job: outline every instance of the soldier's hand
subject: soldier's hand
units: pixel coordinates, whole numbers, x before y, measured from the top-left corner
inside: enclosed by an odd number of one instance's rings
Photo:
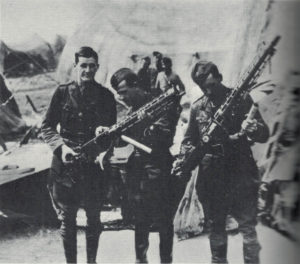
[[[144,136],[147,137],[156,136],[157,132],[157,126],[153,125],[150,125],[152,126],[146,128],[144,131]]]
[[[141,120],[148,118],[151,119],[151,117],[150,113],[147,113],[147,112],[143,110],[144,111],[138,111],[137,114],[138,119]]]
[[[103,132],[109,129],[109,127],[103,126],[98,126],[95,131],[95,135],[97,136]]]
[[[258,123],[256,119],[250,119],[252,120],[247,119],[245,120],[244,120],[241,126],[242,130],[243,130],[247,133],[252,133],[256,131],[258,127]]]
[[[66,145],[62,145],[61,150],[61,154],[62,152],[61,156],[63,163],[70,163],[74,160],[73,159],[77,154],[76,152]]]
[[[182,172],[181,168],[183,161],[179,159],[176,159],[173,163],[172,167],[171,174],[179,178],[183,177],[182,176]]]

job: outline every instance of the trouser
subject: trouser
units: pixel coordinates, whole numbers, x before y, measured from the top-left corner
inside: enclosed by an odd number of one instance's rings
[[[162,164],[151,162],[146,162],[139,157],[135,157],[135,162],[128,163],[130,166],[128,172],[130,190],[129,192],[130,200],[132,201],[135,219],[135,240],[136,262],[139,263],[147,263],[147,252],[149,245],[149,234],[150,226],[153,224],[158,227],[160,242],[159,248],[160,252],[160,259],[162,263],[172,263],[173,235],[173,226],[174,204],[171,183],[169,159],[164,156],[166,162],[162,162]]]
[[[136,223],[135,228],[135,245],[136,259],[136,263],[148,263],[147,256],[147,252],[149,245],[149,233],[150,223]],[[160,242],[159,246],[160,256],[161,263],[172,263],[173,236],[174,232],[173,224],[171,222],[167,224],[161,224],[158,231],[159,233]]]
[[[67,263],[77,263],[77,238],[76,217],[78,208],[74,207],[70,207],[62,209],[59,216],[61,222],[60,233],[62,238],[65,255]],[[87,220],[86,231],[86,245],[87,263],[95,263],[97,254],[98,244],[99,238],[101,233],[100,210],[96,210],[93,208],[85,208]]]
[[[77,263],[77,239],[76,218],[79,207],[83,207],[85,211],[87,219],[86,230],[86,245],[87,263],[95,263],[97,254],[99,237],[102,229],[100,219],[100,213],[102,206],[104,194],[103,191],[103,178],[100,176],[95,174],[93,170],[90,170],[86,177],[83,180],[76,183],[71,186],[66,186],[60,183],[56,182],[48,186],[52,200],[54,208],[61,223],[60,233],[62,238],[65,255],[67,263]]]
[[[237,221],[239,225],[239,230],[243,237],[243,254],[245,263],[259,263],[259,252],[261,248],[257,239],[257,235],[255,227],[256,225],[256,206],[257,196],[253,193],[247,193],[250,195],[241,195],[240,197],[236,197],[229,203],[227,199],[220,201],[220,197],[216,198],[212,198],[212,202],[210,205],[210,214],[212,222],[210,237],[209,236],[212,256],[212,263],[227,263],[227,234],[225,230],[226,228],[226,218],[229,212],[229,207],[232,215]]]

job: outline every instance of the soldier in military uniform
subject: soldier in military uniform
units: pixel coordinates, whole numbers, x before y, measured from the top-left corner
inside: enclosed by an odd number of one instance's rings
[[[268,128],[258,112],[253,120],[247,120],[246,116],[252,104],[252,100],[248,97],[227,118],[224,129],[227,133],[220,130],[218,134],[211,140],[210,147],[203,159],[199,161],[199,172],[197,186],[197,190],[199,198],[204,207],[205,214],[210,214],[207,216],[212,222],[211,226],[210,243],[212,258],[212,263],[227,263],[227,235],[225,230],[227,213],[231,213],[238,222],[240,231],[243,236],[243,250],[245,263],[259,263],[259,257],[260,245],[257,239],[256,227],[256,212],[258,195],[259,179],[258,170],[254,160],[250,147],[254,142],[264,143],[268,138]],[[182,143],[180,155],[182,159],[187,151],[197,144],[203,135],[202,128],[206,126],[217,109],[224,101],[230,90],[221,83],[222,77],[216,65],[210,62],[197,62],[193,68],[192,73],[192,80],[203,90],[204,95],[192,105],[188,126]],[[175,163],[175,167],[180,168],[180,160]],[[242,127],[245,133],[239,133]]]
[[[172,186],[173,185],[170,173],[172,162],[172,158],[169,149],[172,144],[176,125],[180,114],[178,101],[178,105],[165,114],[165,115],[152,124],[142,124],[129,132],[129,136],[153,149],[152,154],[148,154],[136,148],[128,161],[127,168],[129,191],[129,198],[133,205],[135,218],[135,241],[136,263],[147,263],[147,252],[149,244],[149,235],[150,227],[153,223],[157,226],[160,238],[160,258],[162,263],[172,263],[173,233],[173,216],[177,205]],[[145,104],[149,99],[142,89],[136,86],[137,78],[136,74],[129,69],[124,68],[119,70],[112,76],[111,81],[112,86],[118,93],[121,99],[135,110]]]
[[[67,263],[76,263],[77,259],[76,226],[76,218],[77,212],[80,206],[84,208],[87,216],[86,237],[87,263],[96,263],[96,258],[99,238],[101,231],[100,214],[104,193],[104,173],[100,169],[99,165],[96,165],[93,159],[88,159],[80,164],[72,162],[70,158],[76,157],[76,151],[82,144],[91,139],[98,133],[99,133],[116,122],[116,105],[113,94],[107,89],[95,81],[94,77],[99,67],[97,54],[91,47],[82,47],[75,54],[75,62],[76,80],[58,87],[54,94],[42,125],[42,130],[43,138],[49,145],[53,151],[53,157],[48,186],[53,203],[55,209],[61,222],[61,227],[60,232],[62,237],[65,255]],[[109,146],[110,142],[103,142],[102,148]],[[58,123],[60,126],[60,132],[56,131]]]
[[[162,67],[163,71],[159,72],[157,76],[155,87],[159,94],[159,91],[165,91],[171,87],[173,85],[174,85],[178,86],[180,90],[185,90],[185,87],[181,80],[179,76],[172,68],[172,60],[168,57],[163,57],[162,60]]]

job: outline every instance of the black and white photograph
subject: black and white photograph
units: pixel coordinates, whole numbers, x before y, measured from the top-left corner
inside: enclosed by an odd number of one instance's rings
[[[300,258],[300,103],[299,0],[0,0],[0,263],[168,263],[297,264]]]

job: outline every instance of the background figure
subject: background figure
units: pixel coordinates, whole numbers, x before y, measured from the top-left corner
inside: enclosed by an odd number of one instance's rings
[[[163,71],[162,62],[163,54],[157,51],[154,51],[153,54],[155,62],[156,69],[158,73],[162,71]]]
[[[172,61],[169,57],[164,57],[162,60],[162,65],[163,71],[158,73],[158,74],[155,87],[158,94],[161,91],[165,92],[167,90],[173,86],[171,85],[173,85],[184,91],[185,87],[180,78],[172,69]]]
[[[268,138],[268,129],[258,112],[253,120],[250,121],[246,120],[246,116],[252,104],[252,100],[249,96],[243,103],[237,106],[234,113],[231,111],[227,118],[224,129],[229,133],[227,135],[219,129],[210,142],[209,149],[199,164],[199,170],[197,186],[196,185],[199,199],[203,205],[206,218],[211,220],[210,244],[212,256],[212,263],[227,263],[227,246],[226,219],[229,212],[236,219],[239,225],[239,229],[243,236],[243,251],[245,263],[259,263],[259,257],[260,245],[257,239],[256,229],[257,203],[258,196],[259,178],[258,170],[252,155],[250,147],[253,142],[265,142]],[[192,147],[196,145],[203,135],[203,129],[215,112],[224,101],[230,90],[221,83],[222,77],[218,70],[217,66],[211,62],[207,63],[197,62],[192,70],[192,80],[204,91],[204,96],[197,100],[192,106],[188,126],[182,143],[180,156]],[[237,138],[229,137],[241,131],[242,127],[247,133]]]
[[[138,86],[146,92],[151,94],[154,91],[155,87],[156,80],[158,72],[157,71],[155,68],[150,67],[151,61],[150,57],[146,56],[141,59],[141,68],[138,72],[137,74],[138,80]]]
[[[104,197],[105,175],[95,163],[93,158],[88,157],[87,161],[79,162],[72,162],[77,155],[76,150],[84,143],[92,139],[95,135],[99,133],[116,122],[116,106],[113,94],[104,87],[95,81],[94,77],[99,67],[97,53],[89,47],[82,47],[75,55],[75,63],[74,65],[77,79],[70,83],[59,86],[53,96],[45,118],[42,124],[42,132],[44,141],[49,144],[53,151],[53,159],[49,177],[48,186],[53,203],[55,209],[61,222],[61,234],[67,263],[76,263],[77,259],[77,245],[76,216],[80,205],[85,209],[87,218],[86,237],[87,263],[95,263],[97,253],[99,237],[101,232],[100,213]],[[102,144],[108,147],[111,141],[107,141]],[[58,124],[60,124],[60,134],[56,129]]]
[[[149,155],[138,149],[135,149],[127,165],[127,172],[129,191],[129,198],[133,205],[135,218],[135,241],[136,263],[147,263],[147,252],[149,244],[149,235],[150,227],[153,223],[158,228],[160,239],[160,258],[162,263],[168,263],[172,262],[173,235],[173,216],[175,212],[177,204],[177,198],[174,192],[172,179],[170,173],[172,162],[172,158],[169,149],[173,142],[173,138],[180,112],[174,107],[156,122],[150,126],[150,124],[142,124],[129,132],[130,136],[136,140],[152,148],[153,152]],[[112,77],[111,83],[123,100],[135,110],[149,101],[149,97],[146,93],[136,86],[136,82],[132,81],[136,75],[128,69],[123,68],[116,72]],[[126,72],[126,74],[121,73]]]

